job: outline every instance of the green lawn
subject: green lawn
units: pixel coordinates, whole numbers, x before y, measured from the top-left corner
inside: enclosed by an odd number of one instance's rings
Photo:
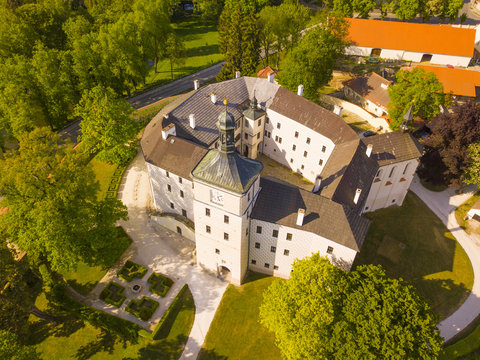
[[[463,249],[434,213],[413,193],[409,192],[406,197],[402,207],[393,206],[367,215],[372,222],[361,252],[357,255],[354,266],[371,263],[382,265],[391,277],[400,277],[414,285],[422,296],[430,301],[432,309],[442,318],[446,317],[459,307],[466,298],[471,290],[473,283],[473,273],[470,261]]]
[[[62,272],[62,274],[66,281],[78,292],[84,295],[87,295],[103,277],[109,268],[114,265],[114,263],[108,264],[104,267],[100,266],[88,266],[87,264],[80,262],[75,270]],[[122,227],[117,227],[118,235],[118,246],[116,249],[117,252],[113,258],[118,260],[131,244],[131,240]]]
[[[100,190],[98,194],[98,200],[105,199],[108,188],[110,184],[111,176],[112,178],[114,172],[118,166],[117,164],[107,164],[109,163],[99,161],[94,158],[89,162],[93,167],[96,176],[96,180],[100,183]]]
[[[172,321],[168,325],[159,340],[152,341],[139,337],[137,343],[124,343],[110,335],[106,335],[94,327],[77,320],[72,320],[56,325],[32,319],[30,328],[31,332],[27,343],[35,345],[42,358],[47,360],[54,359],[107,359],[139,359],[150,359],[169,360],[178,359],[182,352],[194,321],[195,308],[193,298],[188,289],[183,296],[179,305],[172,317]]]
[[[464,229],[468,232],[470,232],[469,231],[465,218],[468,212],[472,206],[480,197],[480,192],[477,192],[477,193],[456,209],[455,213],[458,224]]]
[[[277,360],[282,358],[280,352],[274,343],[274,335],[266,330],[259,322],[259,309],[262,299],[262,293],[276,278],[256,273],[249,273],[246,283],[239,287],[229,285],[218,308],[199,356],[197,360],[225,360],[248,359]]]
[[[187,18],[183,18],[177,22],[172,24],[175,31],[182,40],[186,49],[184,63],[178,67],[174,66],[174,78],[182,77],[219,62],[223,60],[223,55],[219,53],[218,42],[218,32],[215,24],[203,22],[198,16],[191,16]],[[159,85],[171,81],[170,64],[169,60],[165,59],[158,62],[156,74],[152,66],[146,80],[146,85],[144,89]]]

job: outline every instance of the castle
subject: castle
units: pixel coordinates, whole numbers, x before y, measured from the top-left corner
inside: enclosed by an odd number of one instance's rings
[[[345,269],[349,269],[366,236],[369,222],[362,213],[402,203],[415,173],[422,150],[420,144],[407,132],[392,132],[361,139],[340,117],[302,97],[300,87],[297,95],[265,79],[245,77],[208,85],[181,96],[162,110],[146,127],[141,144],[149,175],[155,209],[161,212],[177,214],[194,222],[197,264],[209,270],[229,275],[232,283],[241,284],[248,269],[283,277],[289,277],[293,261],[318,252]],[[259,152],[293,170],[312,182],[312,191],[307,191],[271,177],[261,177],[263,164],[256,160]]]

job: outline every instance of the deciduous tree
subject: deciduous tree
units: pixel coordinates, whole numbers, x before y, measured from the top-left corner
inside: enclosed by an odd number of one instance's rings
[[[388,278],[381,267],[372,265],[362,266],[349,273],[343,272],[317,253],[308,258],[295,261],[289,280],[276,280],[264,293],[264,299],[260,309],[261,322],[271,331],[275,333],[277,344],[287,359],[331,359],[346,360],[387,358],[392,359],[436,359],[442,347],[442,340],[436,327],[436,319],[425,300],[421,299],[412,286],[395,279]]]
[[[396,83],[388,88],[388,93],[391,101],[388,106],[388,113],[392,120],[390,126],[393,130],[397,130],[401,124],[403,116],[411,105],[413,109],[412,115],[419,116],[428,121],[440,113],[440,105],[448,105],[450,97],[443,92],[443,86],[433,72],[427,72],[421,68],[416,67],[411,70],[402,70],[396,73]]]
[[[465,183],[471,184],[475,184],[480,185],[480,141],[476,141],[476,142],[469,145],[468,150],[468,166],[465,172],[463,179]]]
[[[124,99],[120,97],[110,88],[105,88],[101,86],[97,86],[89,91],[84,92],[82,98],[75,108],[75,114],[82,118],[80,125],[82,132],[81,139],[81,148],[86,150],[89,154],[98,154],[98,158],[105,161],[122,164],[131,159],[136,153],[136,136],[139,130],[139,126],[130,115],[133,109]]]
[[[29,259],[38,264],[45,263],[54,271],[73,268],[80,261],[90,264],[102,264],[117,245],[115,239],[115,222],[127,216],[127,211],[120,201],[113,199],[97,202],[98,184],[92,169],[88,162],[88,154],[75,150],[70,144],[62,144],[58,135],[45,128],[38,128],[19,137],[19,149],[5,154],[5,158],[0,161],[0,207],[9,209],[0,218],[0,231],[4,232],[6,239],[28,253]]]
[[[174,65],[181,65],[184,61],[185,48],[180,38],[173,33],[169,33],[166,44],[166,54],[170,63],[171,77],[172,81],[174,77],[173,74]]]
[[[39,360],[41,359],[34,346],[26,346],[20,343],[19,338],[14,334],[4,330],[0,330],[0,360]]]

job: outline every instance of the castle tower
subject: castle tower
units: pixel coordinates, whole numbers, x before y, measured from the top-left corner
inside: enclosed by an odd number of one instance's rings
[[[242,139],[243,147],[243,155],[250,157],[248,158],[256,159],[258,154],[262,150],[261,145],[263,141],[264,133],[264,126],[266,114],[262,109],[258,108],[257,98],[254,96],[248,108],[243,112],[244,118],[244,122]]]
[[[235,122],[233,116],[228,112],[227,103],[225,99],[225,111],[219,115],[217,125],[219,132],[219,148],[210,150],[191,172],[194,184],[194,209],[197,262],[200,266],[223,276],[235,284],[241,284],[247,269],[248,261],[249,217],[260,188],[260,173],[263,168],[263,163],[240,156],[235,150]]]

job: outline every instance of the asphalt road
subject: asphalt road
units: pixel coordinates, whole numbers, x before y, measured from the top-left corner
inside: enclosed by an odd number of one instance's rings
[[[200,84],[207,82],[215,78],[219,72],[224,62],[222,62],[189,75],[156,88],[150,90],[146,92],[130,98],[126,100],[131,104],[133,108],[138,109],[149,105],[162,99],[182,93],[193,89],[194,87],[193,80],[199,80]],[[70,138],[73,143],[76,144],[78,136],[82,134],[79,126],[80,120],[63,129],[59,134],[62,139]]]
[[[193,80],[200,80],[200,85],[215,78],[219,72],[224,62],[222,62],[189,75],[164,85],[128,99],[133,108],[138,109],[147,106],[164,98],[188,91],[194,89]]]

